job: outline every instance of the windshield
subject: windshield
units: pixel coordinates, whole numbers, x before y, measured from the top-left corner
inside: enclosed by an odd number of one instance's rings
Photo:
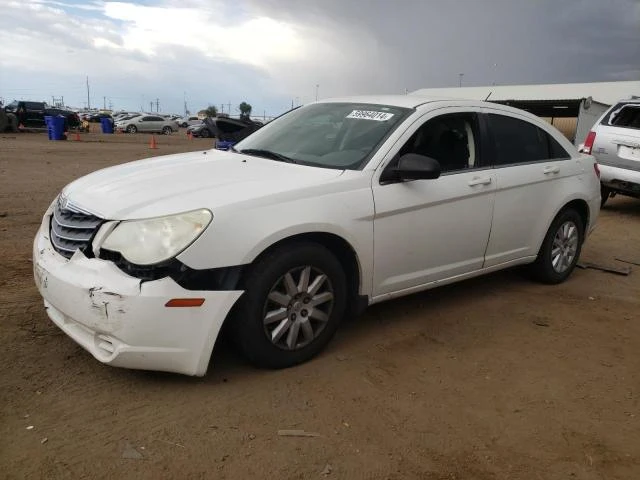
[[[411,111],[410,109],[381,105],[349,103],[321,103],[306,106],[290,112],[264,126],[235,146],[236,151],[249,153],[274,159],[287,157],[291,162],[327,168],[348,169],[359,169],[380,144]]]

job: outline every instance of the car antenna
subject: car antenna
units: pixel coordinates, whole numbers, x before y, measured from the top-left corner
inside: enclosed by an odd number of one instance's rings
[[[487,101],[493,92],[491,91],[484,100],[485,101]]]

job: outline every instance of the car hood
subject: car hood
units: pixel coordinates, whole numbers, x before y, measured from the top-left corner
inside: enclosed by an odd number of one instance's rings
[[[118,220],[155,217],[202,208],[214,209],[227,205],[255,200],[263,201],[276,201],[283,196],[288,197],[316,185],[325,183],[340,176],[344,170],[318,168],[292,164],[229,152],[208,150],[160,157],[123,164],[94,172],[75,181],[65,187],[62,193],[72,205],[105,219]]]

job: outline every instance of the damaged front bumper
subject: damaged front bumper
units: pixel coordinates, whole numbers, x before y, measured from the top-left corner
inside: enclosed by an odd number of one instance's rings
[[[78,250],[69,261],[52,248],[47,230],[41,227],[35,238],[33,252],[34,277],[50,319],[69,336],[101,362],[120,367],[173,372],[201,376],[206,373],[212,351],[223,323],[232,307],[241,295],[243,291],[197,291],[184,289],[169,277],[158,280],[143,282],[124,273],[109,261],[87,257]],[[201,298],[205,301],[200,307],[165,307],[166,303],[174,298]]]

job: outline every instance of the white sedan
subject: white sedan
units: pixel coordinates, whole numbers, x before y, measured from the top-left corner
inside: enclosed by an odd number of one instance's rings
[[[491,103],[434,99],[405,95],[327,100],[296,109],[271,122],[225,152],[210,150],[155,158],[112,167],[85,176],[66,186],[44,215],[33,249],[35,279],[50,319],[101,362],[116,366],[204,375],[221,328],[226,323],[244,355],[259,367],[282,368],[309,360],[326,346],[345,315],[352,315],[377,302],[526,263],[538,279],[549,284],[565,281],[574,269],[584,241],[596,224],[600,201],[599,170],[593,156],[581,154],[551,125],[525,112]]]

